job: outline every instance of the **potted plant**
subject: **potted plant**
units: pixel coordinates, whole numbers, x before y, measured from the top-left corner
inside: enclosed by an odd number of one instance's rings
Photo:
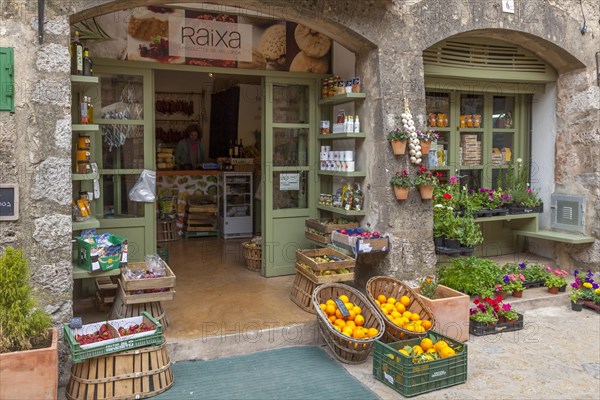
[[[410,137],[410,132],[399,128],[395,128],[389,132],[387,136],[387,140],[392,144],[393,154],[398,155],[405,154],[406,146],[407,142]]]
[[[506,299],[508,293],[505,291],[503,285],[499,284],[496,284],[494,291],[492,294],[492,295],[499,296],[502,300]]]
[[[499,303],[500,299],[492,299],[488,297],[481,301],[479,299],[475,299],[474,302],[475,307],[470,309],[470,320],[471,320],[478,324],[490,326],[495,325],[498,321],[497,311],[499,311]]]
[[[421,149],[421,153],[426,156],[430,150],[431,142],[438,139],[440,135],[437,131],[429,129],[424,131],[418,130],[416,131],[418,140],[419,138]]]
[[[397,200],[406,200],[408,196],[408,192],[413,185],[413,179],[409,175],[406,169],[395,172],[390,181],[390,182],[394,188],[395,194]]]
[[[521,298],[525,289],[523,283],[525,279],[522,274],[508,274],[503,277],[503,290],[508,294],[512,294],[512,296]]]
[[[517,323],[518,321],[518,314],[516,311],[512,310],[512,306],[508,303],[505,303],[501,305],[500,309],[497,314],[498,314],[499,320],[501,322],[513,323]]]
[[[50,315],[37,308],[31,293],[29,279],[30,273],[27,261],[22,250],[18,250],[8,247],[0,256],[0,287],[2,291],[0,298],[0,363],[1,367],[0,380],[0,398],[56,399],[58,383],[58,336],[56,328],[52,327]],[[28,385],[18,385],[17,382],[28,382]]]
[[[549,273],[542,265],[538,264],[530,264],[526,261],[517,265],[523,275],[525,279],[524,286],[527,287],[532,287],[543,286],[546,279]]]
[[[574,290],[578,290],[580,292],[581,298],[585,307],[597,310],[600,310],[600,286],[594,280],[594,274],[589,270],[585,273],[576,269],[574,272],[575,281],[571,285]]]
[[[569,297],[571,301],[571,306],[573,311],[582,311],[583,307],[583,293],[582,295],[581,289],[573,289],[569,295]]]
[[[547,269],[550,273],[545,281],[545,285],[550,293],[554,294],[558,293],[559,288],[567,284],[565,277],[567,274],[567,272],[558,268],[553,270],[547,265]]]
[[[458,218],[458,224],[460,228],[462,235],[458,239],[461,245],[461,255],[472,255],[474,251],[474,247],[482,243],[483,243],[483,235],[479,224],[475,223],[474,219],[470,216],[463,216]]]
[[[474,257],[461,257],[452,260],[450,264],[441,267],[439,273],[439,283],[469,295],[476,295],[480,294],[485,290],[493,290],[502,275],[499,267],[492,260]]]
[[[414,181],[414,185],[419,188],[420,194],[422,199],[432,199],[433,195],[433,187],[437,184],[438,180],[439,173],[435,173],[427,168],[423,164],[419,164],[419,168],[416,173]]]

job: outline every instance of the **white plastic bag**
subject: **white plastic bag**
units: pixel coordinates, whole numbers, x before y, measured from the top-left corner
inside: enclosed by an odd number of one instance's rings
[[[156,172],[148,170],[143,170],[134,186],[133,186],[129,192],[129,198],[131,201],[142,202],[154,202],[156,197]]]

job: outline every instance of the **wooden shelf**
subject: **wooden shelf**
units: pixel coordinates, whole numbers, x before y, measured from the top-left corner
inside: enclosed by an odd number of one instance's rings
[[[326,98],[319,101],[319,105],[334,105],[349,102],[354,100],[358,100],[366,98],[366,93],[344,93],[346,94],[334,95],[336,96]]]
[[[87,279],[94,278],[116,276],[121,274],[120,268],[118,268],[107,271],[89,272],[81,267],[75,262],[73,262],[72,275],[73,280],[82,279]]]
[[[335,171],[318,171],[318,175],[327,176],[332,176],[353,177],[366,177],[366,172],[360,171],[351,172]]]
[[[317,138],[319,140],[326,140],[347,139],[359,139],[366,138],[366,133],[364,132],[352,133],[354,132],[344,132],[340,133],[336,133],[323,135],[318,135]]]
[[[81,83],[98,84],[99,82],[99,77],[97,76],[91,76],[75,75],[71,75],[71,82],[74,83]]]
[[[497,216],[483,217],[479,217],[474,219],[475,222],[481,222],[504,221],[508,221],[522,219],[534,219],[538,217],[539,213],[532,213],[528,214],[512,214]]]
[[[100,222],[95,217],[91,216],[88,219],[82,222],[72,222],[72,230],[75,231],[91,229],[100,227]]]
[[[366,211],[356,211],[346,210],[342,208],[330,206],[321,205],[317,205],[317,208],[324,211],[327,211],[342,215],[351,216],[362,216],[366,215]]]
[[[99,125],[97,124],[72,124],[72,131],[84,132],[88,132],[99,131]]]
[[[72,180],[75,181],[79,181],[90,180],[99,179],[99,175],[98,173],[82,174],[74,174],[76,173],[72,174]]]

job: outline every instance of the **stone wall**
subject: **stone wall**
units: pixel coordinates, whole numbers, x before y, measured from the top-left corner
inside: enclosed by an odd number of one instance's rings
[[[373,228],[393,234],[392,250],[387,257],[361,260],[359,282],[375,274],[387,274],[403,278],[411,278],[433,270],[436,261],[431,240],[431,207],[413,192],[409,200],[400,204],[394,200],[388,183],[391,172],[408,166],[406,157],[401,162],[393,156],[385,139],[386,132],[397,125],[402,109],[402,98],[407,97],[418,122],[424,121],[424,83],[422,50],[448,37],[476,31],[482,36],[507,40],[533,51],[559,71],[557,107],[556,180],[557,191],[586,195],[587,234],[600,238],[600,170],[599,93],[594,55],[600,47],[600,37],[597,33],[598,9],[589,2],[582,4],[592,32],[582,35],[579,31],[582,21],[579,1],[516,1],[516,14],[501,13],[499,1],[376,0],[364,1],[244,1],[246,8],[308,25],[322,31],[357,54],[357,74],[363,76],[368,97],[363,106],[361,123],[370,134],[360,152],[369,160],[365,191],[368,201],[368,214],[364,222]],[[25,247],[31,262],[35,282],[56,321],[64,321],[71,314],[70,175],[70,90],[68,64],[69,17],[85,10],[85,16],[141,5],[173,3],[169,1],[47,0],[44,42],[40,46],[37,36],[37,11],[34,2],[23,0],[3,0],[2,5],[1,46],[15,48],[16,109],[14,114],[0,112],[0,173],[2,182],[18,182],[21,189],[21,218],[15,223],[0,223],[0,246]],[[588,246],[559,246],[558,253],[563,265],[574,262],[598,269],[600,265],[600,241]],[[223,0],[222,5],[239,5],[239,1]]]

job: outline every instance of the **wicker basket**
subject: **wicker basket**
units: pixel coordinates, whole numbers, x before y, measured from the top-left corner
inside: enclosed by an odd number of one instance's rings
[[[408,285],[399,280],[393,278],[382,276],[374,276],[367,283],[366,289],[369,302],[376,309],[378,314],[383,318],[386,327],[382,340],[387,343],[395,342],[412,338],[424,336],[427,332],[435,327],[435,319],[432,312]],[[388,297],[392,297],[399,299],[403,296],[408,296],[411,300],[410,311],[419,314],[420,319],[426,319],[431,321],[432,325],[430,329],[423,332],[417,332],[405,329],[393,323],[383,312],[374,300],[380,293]]]
[[[244,250],[244,255],[247,264],[247,268],[252,271],[261,271],[261,247],[250,247],[250,242],[243,242],[242,245]]]
[[[384,332],[385,327],[383,319],[373,308],[365,296],[355,289],[347,285],[336,283],[330,283],[317,286],[313,292],[312,297],[313,306],[317,314],[317,322],[321,333],[336,358],[345,363],[352,364],[356,364],[364,362],[373,349],[375,340],[381,338]],[[330,299],[336,299],[343,294],[347,295],[350,301],[362,308],[362,314],[365,319],[364,326],[376,328],[379,332],[375,337],[362,339],[351,338],[334,329],[324,312],[320,309],[320,304],[325,302]]]

